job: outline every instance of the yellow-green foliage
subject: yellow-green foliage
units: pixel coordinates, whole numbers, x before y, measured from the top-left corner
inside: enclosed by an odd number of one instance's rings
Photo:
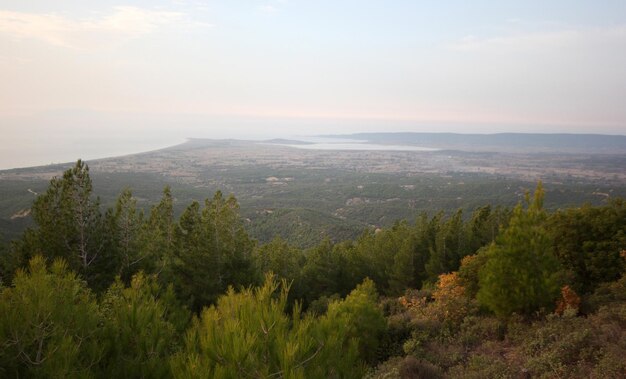
[[[237,293],[232,288],[223,296],[219,298],[216,305],[205,309],[187,333],[184,349],[170,360],[175,378],[260,378],[271,377],[294,378],[356,378],[362,375],[362,365],[358,358],[358,335],[369,335],[371,331],[356,329],[370,325],[351,312],[364,311],[367,322],[372,317],[366,306],[360,306],[363,301],[376,306],[371,300],[370,284],[366,283],[362,289],[358,289],[343,302],[332,303],[328,314],[317,319],[312,316],[302,316],[299,306],[295,306],[291,317],[284,312],[287,304],[288,287],[285,281],[278,284],[270,273],[261,287],[247,289]],[[355,324],[346,324],[351,320]]]
[[[322,324],[329,324],[333,327],[338,324],[344,326],[347,330],[347,336],[351,339],[358,340],[360,357],[369,362],[375,362],[377,351],[380,339],[386,328],[387,324],[381,310],[377,304],[378,296],[374,282],[367,278],[363,283],[359,285],[342,301],[336,301],[329,304],[327,313],[321,320]]]
[[[474,255],[469,255],[464,257],[461,261],[461,265],[458,272],[459,283],[465,288],[466,295],[470,298],[475,298],[479,289],[479,272],[486,262],[488,258],[486,252],[489,248],[482,248]]]
[[[98,325],[100,317],[97,303],[83,281],[79,280],[75,274],[67,270],[66,264],[59,260],[54,262],[48,271],[44,258],[37,256],[30,261],[28,270],[18,270],[12,287],[2,289],[0,296],[0,377],[82,378],[92,376],[90,368],[99,362],[102,350],[98,345]]]
[[[108,290],[102,302],[102,307],[105,314],[104,329],[105,333],[102,342],[107,346],[107,353],[102,366],[109,377],[123,378],[142,377],[158,378],[170,376],[167,360],[173,349],[174,335],[174,326],[166,319],[167,310],[162,301],[155,297],[159,290],[154,277],[147,277],[141,272],[132,278],[131,286],[126,288],[119,280]]]
[[[528,209],[523,209],[521,205],[517,206],[508,227],[489,248],[487,261],[480,271],[480,287],[477,297],[478,301],[499,316],[508,318],[512,313],[525,314],[531,314],[543,307],[552,307],[558,295],[559,287],[557,276],[559,265],[551,250],[552,242],[550,236],[543,225],[547,216],[542,208],[543,194],[541,183],[539,183],[533,201],[529,203]]]

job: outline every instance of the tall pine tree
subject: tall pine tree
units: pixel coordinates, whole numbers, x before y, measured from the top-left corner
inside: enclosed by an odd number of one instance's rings
[[[524,210],[521,204],[516,207],[508,228],[498,236],[487,252],[487,261],[479,273],[479,283],[480,287],[477,297],[480,302],[494,312],[497,316],[505,317],[515,313],[528,315],[543,307],[551,307],[558,295],[559,285],[556,274],[559,269],[559,264],[552,251],[552,243],[549,232],[545,229],[546,212],[542,209],[544,193],[541,181],[537,186],[532,203],[527,195],[528,208]]]

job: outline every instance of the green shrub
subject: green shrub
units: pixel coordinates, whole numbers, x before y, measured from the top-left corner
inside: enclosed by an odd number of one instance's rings
[[[419,360],[411,356],[407,356],[400,364],[399,369],[400,378],[405,379],[435,379],[443,377],[443,375],[440,369],[434,365],[426,361]]]
[[[389,358],[389,357],[401,355],[403,352],[403,345],[411,336],[411,332],[412,328],[410,322],[410,317],[407,311],[406,313],[396,314],[387,318],[387,327],[380,344],[379,349],[379,356],[378,354],[379,361],[382,361]]]
[[[506,328],[502,321],[492,317],[482,317],[470,316],[465,318],[461,326],[458,338],[463,345],[467,347],[472,347],[489,340],[502,340],[504,337],[506,332]]]
[[[466,365],[459,365],[452,368],[448,371],[448,376],[452,378],[467,379],[482,379],[486,378],[495,379],[513,378],[514,376],[511,368],[501,358],[490,355],[474,354],[470,356]]]
[[[581,310],[585,313],[591,313],[597,311],[601,306],[610,304],[616,302],[622,302],[626,301],[626,274],[619,279],[619,280],[612,282],[600,284],[596,289],[592,295],[583,298]]]
[[[400,365],[404,358],[397,356],[398,357],[393,357],[380,364],[374,369],[370,370],[364,377],[364,379],[396,379],[400,377],[399,369]]]
[[[591,372],[590,377],[594,378],[613,379],[622,379],[626,377],[626,351],[623,349],[612,349],[605,352]]]
[[[564,318],[552,315],[543,322],[534,324],[521,347],[527,358],[527,366],[534,375],[551,377],[556,376],[572,376],[584,366],[592,367],[597,359],[598,348],[594,342],[594,331],[583,318]]]

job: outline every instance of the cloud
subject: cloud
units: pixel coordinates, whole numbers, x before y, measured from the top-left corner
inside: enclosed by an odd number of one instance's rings
[[[279,12],[288,2],[288,0],[272,0],[268,1],[264,4],[259,6],[258,9],[262,12],[272,14]]]
[[[264,4],[266,5],[259,6],[259,9],[264,12],[269,13],[275,13],[279,10],[276,7],[270,4]]]
[[[188,19],[185,13],[157,10],[151,10],[128,6],[119,6],[113,8],[111,12],[98,18],[76,19],[54,13],[31,13],[0,10],[0,35],[7,35],[14,38],[38,40],[56,46],[77,49],[91,49],[116,45],[130,38],[137,38],[155,31],[166,26],[186,27],[209,26]]]
[[[544,32],[525,32],[507,36],[487,38],[479,38],[472,35],[466,36],[454,43],[448,46],[451,50],[466,52],[503,51],[517,51],[521,52],[542,49],[556,49],[572,47],[578,47],[584,44],[593,44],[597,42],[610,41],[621,43],[626,42],[626,26],[616,26],[608,28],[599,28],[573,29]]]

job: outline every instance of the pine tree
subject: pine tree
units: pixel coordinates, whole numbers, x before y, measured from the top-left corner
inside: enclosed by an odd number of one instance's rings
[[[28,270],[18,269],[12,287],[0,288],[0,377],[85,378],[93,376],[93,369],[101,359],[103,348],[99,345],[101,316],[94,297],[83,281],[70,271],[65,263],[60,259],[55,260],[48,270],[44,257],[37,256],[30,260]]]
[[[109,253],[105,247],[104,225],[98,198],[93,199],[91,179],[88,166],[79,159],[74,167],[64,172],[62,178],[53,177],[46,192],[37,197],[31,209],[36,228],[25,232],[23,240],[15,245],[16,255],[27,259],[34,254],[41,254],[48,259],[63,258],[71,269],[79,273],[89,284],[92,288],[103,289],[112,281],[114,273]]]
[[[143,212],[137,208],[137,202],[128,188],[122,192],[118,198],[114,209],[109,209],[105,216],[105,223],[109,242],[107,247],[111,249],[118,268],[118,274],[124,283],[129,283],[132,275],[144,268],[144,264],[149,264],[145,259],[149,257],[141,248],[141,232],[143,225]]]
[[[255,249],[253,255],[255,266],[255,271],[261,274],[274,273],[278,280],[286,279],[290,285],[290,299],[295,299],[303,296],[302,280],[301,275],[302,268],[305,262],[305,258],[302,251],[290,245],[280,237],[276,237],[270,242]]]
[[[121,281],[116,281],[108,290],[103,298],[101,307],[104,315],[103,335],[99,342],[105,346],[106,353],[101,361],[99,370],[102,377],[113,378],[170,378],[171,374],[167,360],[175,347],[175,327],[167,318],[168,314],[167,305],[157,297],[161,291],[155,278],[146,276],[141,272],[132,277],[130,287],[125,287]]]
[[[460,261],[465,254],[467,244],[462,215],[462,211],[460,208],[456,213],[445,222],[438,230],[436,234],[434,249],[431,252],[429,260],[425,267],[431,280],[436,280],[440,274],[447,273],[457,270],[460,264]]]
[[[256,275],[252,258],[252,252],[256,243],[248,236],[239,213],[239,205],[236,198],[231,194],[225,199],[221,191],[217,191],[212,200],[206,200],[204,209],[202,213],[203,221],[210,229],[215,238],[213,240],[214,247],[218,252],[220,272],[220,283],[223,292],[228,286],[247,286],[256,283]]]
[[[592,291],[601,283],[617,280],[626,270],[626,265],[619,252],[626,247],[626,201],[619,199],[614,199],[604,206],[600,207],[594,207],[587,205],[580,208],[576,208],[560,211],[551,216],[548,225],[554,238],[555,252],[560,261],[574,276],[573,284],[576,291],[583,293],[588,293]]]
[[[314,300],[324,296],[328,296],[341,292],[339,287],[341,267],[342,263],[339,256],[334,253],[334,247],[332,243],[329,239],[325,239],[317,246],[307,252],[306,257],[306,262],[302,271],[302,275],[304,283],[305,301],[308,304]]]
[[[358,356],[358,336],[377,336],[377,326],[383,314],[376,313],[376,304],[371,302],[371,285],[366,284],[365,288],[356,290],[350,299],[333,305],[333,313],[318,319],[302,314],[299,306],[295,306],[291,315],[285,313],[289,288],[285,281],[277,283],[272,275],[268,275],[262,287],[246,289],[236,293],[231,287],[226,294],[220,297],[215,305],[205,309],[187,333],[184,348],[170,360],[174,378],[359,378],[363,376],[363,367]],[[369,340],[364,343],[363,347],[375,347]]]
[[[144,222],[139,234],[139,257],[145,257],[143,260],[143,267],[146,272],[157,274],[161,282],[166,284],[171,281],[170,262],[174,247],[174,234],[176,227],[173,206],[174,200],[169,185],[163,189],[163,194],[159,203],[151,209],[150,214],[146,222]]]
[[[527,198],[528,208],[523,209],[521,204],[516,207],[508,228],[498,236],[495,243],[491,245],[486,253],[488,257],[486,262],[479,272],[479,283],[480,287],[477,297],[480,303],[492,310],[498,316],[505,317],[515,313],[528,315],[543,307],[551,306],[558,295],[560,286],[557,280],[556,274],[559,269],[559,264],[552,252],[552,242],[549,234],[545,227],[546,213],[542,208],[544,193],[541,181],[537,187],[532,202]]]
[[[175,234],[175,245],[171,260],[171,270],[174,285],[180,298],[186,299],[193,310],[200,311],[204,305],[208,305],[216,300],[222,289],[220,271],[221,271],[219,255],[220,251],[216,249],[213,242],[216,238],[207,225],[203,224],[199,203],[195,201],[186,208],[181,216]]]
[[[220,191],[210,200],[206,199],[203,210],[198,202],[193,202],[182,214],[174,234],[174,245],[169,259],[172,281],[181,298],[189,299],[192,310],[199,311],[204,306],[211,304],[230,286],[240,287],[255,283],[257,278],[252,259],[254,244],[245,231],[238,213],[238,205],[234,196],[224,199]]]
[[[358,341],[359,356],[363,359],[372,364],[376,363],[377,355],[377,351],[381,337],[387,326],[387,322],[378,306],[378,294],[374,282],[369,279],[365,279],[361,284],[357,285],[355,289],[342,301],[335,301],[328,306],[327,314],[323,317],[321,322],[330,322],[336,325],[341,325],[347,328],[346,343],[350,343],[350,340]]]
[[[416,230],[410,228],[406,222],[395,225],[393,232],[395,234],[395,239],[399,242],[393,257],[393,265],[390,270],[389,279],[389,287],[392,293],[397,294],[403,293],[408,288],[414,288],[417,286],[415,274],[415,270],[419,262],[416,262],[419,253],[417,241]]]

